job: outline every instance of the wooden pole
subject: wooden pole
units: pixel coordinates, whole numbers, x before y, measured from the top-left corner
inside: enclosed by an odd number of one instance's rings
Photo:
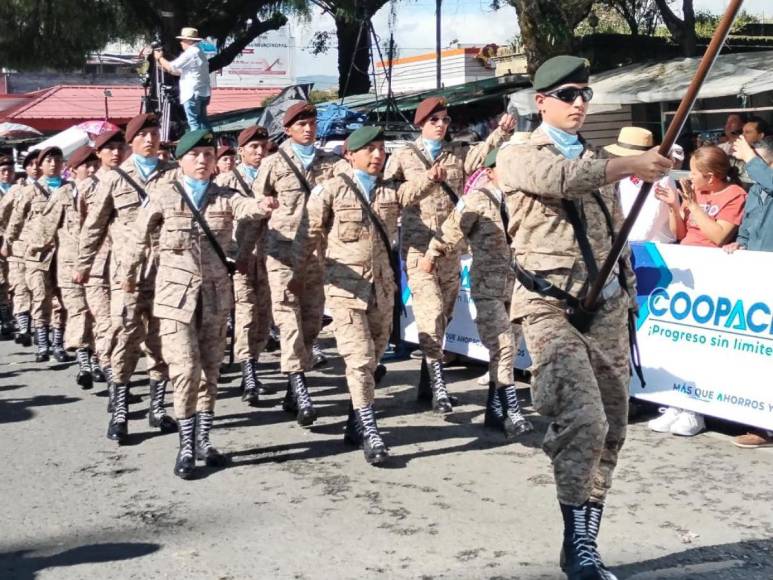
[[[439,91],[442,87],[442,76],[441,72],[442,64],[442,52],[441,45],[442,47],[441,34],[441,12],[442,0],[436,0],[436,87]]]
[[[681,132],[697,99],[699,92],[720,52],[744,0],[732,0],[726,10],[701,61],[697,71],[658,149],[661,156],[668,157],[673,146]],[[633,204],[630,211],[613,243],[610,253],[600,269],[599,275],[584,300],[582,306],[589,313],[595,310],[599,296],[607,280],[618,260],[626,244],[632,228],[652,188],[653,183],[644,183]]]

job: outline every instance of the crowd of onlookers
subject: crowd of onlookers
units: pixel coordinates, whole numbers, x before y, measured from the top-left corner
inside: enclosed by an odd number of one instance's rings
[[[773,251],[773,213],[770,209],[773,192],[773,138],[766,122],[761,118],[732,113],[727,119],[721,143],[702,145],[693,152],[688,162],[689,179],[674,180],[667,176],[654,186],[631,233],[630,241],[650,241],[719,248],[729,253],[741,250]],[[692,437],[706,428],[702,415],[687,410],[670,407],[661,409],[662,414],[648,423],[654,431]],[[644,129],[628,127],[622,130],[617,143],[606,147],[610,153],[616,155],[632,155],[654,145],[652,133]],[[738,447],[753,448],[773,445],[773,433],[759,430],[736,438],[734,442]],[[641,186],[637,178],[631,177],[618,184],[623,211],[627,214]],[[676,144],[670,153],[675,169],[680,169],[685,160],[684,150]]]

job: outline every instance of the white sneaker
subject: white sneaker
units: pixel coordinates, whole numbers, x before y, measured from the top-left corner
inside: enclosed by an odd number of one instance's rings
[[[486,386],[489,384],[490,380],[489,372],[487,372],[476,380],[478,385]]]
[[[696,435],[705,429],[705,424],[704,417],[700,414],[688,411],[682,411],[676,421],[671,425],[670,432],[675,435],[690,437]]]
[[[681,414],[681,410],[673,407],[665,407],[659,409],[661,416],[657,418],[653,419],[648,422],[648,427],[655,432],[666,433],[670,432],[671,427]]]

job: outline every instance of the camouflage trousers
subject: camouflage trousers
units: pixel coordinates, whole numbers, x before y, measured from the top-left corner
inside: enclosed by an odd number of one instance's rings
[[[67,322],[65,330],[65,346],[69,349],[93,348],[94,344],[93,332],[94,322],[88,307],[86,299],[86,292],[84,286],[61,288],[61,296],[63,305],[66,312]]]
[[[573,327],[562,312],[547,303],[535,313],[528,314],[523,321],[523,332],[532,361],[532,393],[535,410],[552,420],[543,442],[543,450],[552,459],[558,498],[561,503],[578,506],[590,499],[603,503],[611,485],[613,472],[626,436],[630,374],[630,351],[627,327],[627,298],[619,295],[601,307],[589,332],[583,335]]]
[[[9,272],[8,261],[4,258],[0,257],[0,307],[6,307],[10,312],[11,306],[10,297]]]
[[[280,331],[281,355],[281,369],[283,373],[303,372],[311,369],[311,348],[321,329],[324,306],[323,269],[321,261],[317,255],[313,255],[307,263],[299,265],[297,274],[301,283],[300,291],[296,294],[288,288],[288,284],[293,277],[292,269],[271,255],[266,258],[273,318]]]
[[[25,262],[9,258],[8,263],[8,274],[9,288],[13,296],[13,310],[15,315],[24,312],[30,312],[31,308],[31,293],[27,285],[26,281]]]
[[[109,358],[115,384],[128,384],[135,370],[141,353],[145,353],[148,376],[152,380],[165,380],[167,376],[167,367],[162,356],[159,334],[159,321],[152,314],[152,309],[154,292],[153,277],[143,281],[135,292],[127,293],[119,286],[113,285],[110,298],[111,318],[111,332],[110,343],[113,348]]]
[[[234,325],[234,339],[235,359],[241,363],[251,358],[258,359],[268,341],[272,321],[270,295],[265,259],[260,256],[251,256],[247,271],[243,274],[238,272],[233,277],[235,306]]]
[[[446,329],[452,317],[460,286],[460,255],[454,252],[437,259],[432,273],[427,273],[418,268],[418,260],[423,254],[417,253],[409,253],[406,259],[406,270],[408,283],[412,296],[412,308],[417,326],[420,347],[428,362],[442,360],[443,356],[443,345]]]
[[[100,367],[104,369],[110,367],[111,344],[112,338],[111,328],[110,295],[109,285],[105,280],[98,278],[91,278],[85,287],[85,295],[87,304],[93,320],[94,350]]]
[[[392,327],[394,299],[391,282],[380,281],[374,284],[367,310],[353,309],[342,304],[336,304],[335,298],[329,296],[327,304],[333,319],[333,328],[338,352],[343,357],[347,384],[354,408],[358,409],[373,403],[375,399],[374,372],[386,348]]]
[[[31,296],[31,315],[33,327],[51,326],[58,329],[64,329],[66,313],[62,305],[56,283],[56,278],[52,270],[45,270],[25,264],[25,280]]]
[[[221,284],[207,288],[203,285],[193,320],[189,324],[169,319],[160,319],[160,330],[163,356],[169,367],[169,377],[173,387],[175,416],[179,419],[189,418],[197,412],[214,412],[217,392],[217,386],[226,343],[228,309],[219,308],[218,292],[222,291],[226,281]]]
[[[509,317],[509,305],[502,300],[486,297],[473,297],[476,311],[476,323],[481,342],[489,352],[489,375],[498,387],[514,385],[515,381],[513,367],[521,335],[520,325],[511,323]]]

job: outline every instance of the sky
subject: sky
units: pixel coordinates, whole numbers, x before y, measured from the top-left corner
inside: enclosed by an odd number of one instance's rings
[[[490,10],[490,0],[443,0],[442,17],[442,38],[444,47],[456,40],[463,44],[507,44],[518,31],[515,8],[508,6],[497,11]],[[397,2],[397,19],[395,29],[395,39],[401,57],[434,51],[435,27],[435,0],[401,0]],[[296,76],[317,75],[338,76],[336,49],[332,48],[324,55],[314,56],[303,49],[316,31],[329,31],[335,40],[335,28],[332,19],[326,15],[321,16],[315,15],[311,23],[293,21],[292,28],[296,46],[295,64]],[[769,0],[745,0],[744,9],[759,16],[764,15],[769,21],[773,21],[773,2]],[[389,34],[388,20],[389,8],[388,4],[378,12],[373,21],[376,32],[386,42]],[[722,13],[728,4],[727,0],[694,0],[695,11],[706,10],[716,13]]]

